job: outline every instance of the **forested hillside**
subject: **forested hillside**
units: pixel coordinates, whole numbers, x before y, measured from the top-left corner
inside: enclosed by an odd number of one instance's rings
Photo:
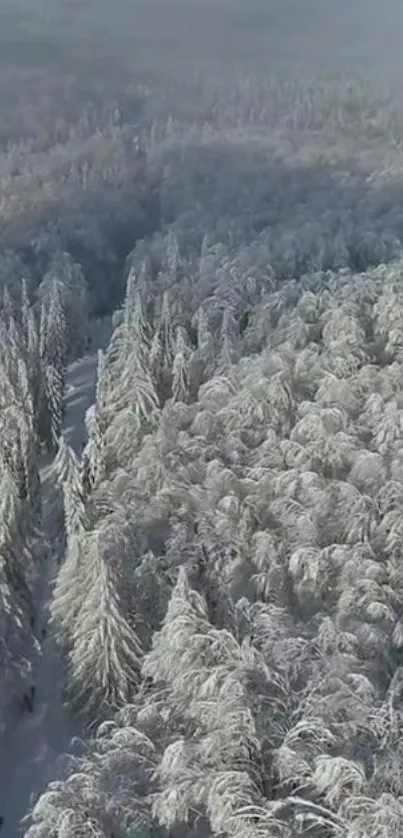
[[[0,546],[0,829],[2,838],[399,838],[403,835],[403,210],[403,109],[398,87],[401,12],[388,0],[382,19],[375,3],[340,4],[302,0],[300,4],[252,1],[249,14],[239,0],[171,1],[100,2],[0,0]]]

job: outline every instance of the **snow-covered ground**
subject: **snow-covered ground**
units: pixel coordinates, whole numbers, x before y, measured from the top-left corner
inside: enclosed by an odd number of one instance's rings
[[[43,505],[43,530],[40,546],[44,556],[37,594],[38,614],[37,632],[42,645],[41,654],[36,665],[34,679],[36,686],[35,708],[32,714],[26,713],[14,727],[9,726],[1,746],[0,761],[0,817],[3,821],[0,831],[1,838],[18,838],[24,831],[21,820],[52,777],[55,758],[69,749],[70,740],[74,734],[73,723],[62,701],[61,688],[63,678],[57,649],[49,632],[42,640],[41,631],[46,627],[48,619],[48,606],[52,583],[57,567],[56,556],[51,554],[55,531],[55,477],[51,466],[44,466],[41,473]],[[65,433],[67,441],[79,454],[85,439],[85,412],[94,400],[94,393],[97,358],[96,353],[72,364],[68,371]]]

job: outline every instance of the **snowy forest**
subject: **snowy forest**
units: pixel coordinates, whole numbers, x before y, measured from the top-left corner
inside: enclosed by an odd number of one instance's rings
[[[403,17],[395,2],[308,0],[117,0],[112,5],[102,0],[0,0],[0,838],[403,838],[403,104],[399,87]]]

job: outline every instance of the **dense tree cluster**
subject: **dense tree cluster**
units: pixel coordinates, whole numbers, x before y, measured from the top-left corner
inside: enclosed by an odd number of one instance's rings
[[[29,113],[24,97],[42,87],[37,76],[0,131],[0,744],[11,743],[23,708],[32,710],[38,661],[53,655],[61,665],[60,703],[77,736],[47,769],[42,794],[27,803],[26,838],[267,838],[399,838],[403,833],[402,711],[403,669],[403,318],[402,111],[393,99],[360,80],[297,77],[290,72],[233,73],[218,62],[212,43],[202,45],[211,73],[202,73],[195,46],[193,77],[170,52],[181,37],[182,3],[170,15],[154,0],[167,27],[158,58],[165,73],[150,69],[147,37],[137,46],[143,70],[131,77],[124,28],[99,6],[98,51],[119,35],[123,63],[105,67],[103,55],[77,55],[81,75],[48,77],[46,103],[34,99]],[[97,365],[94,402],[86,412],[82,438],[69,427],[69,382],[74,362],[90,353]],[[107,345],[91,344],[95,316],[107,315],[110,327]],[[232,0],[233,19],[242,20],[242,39],[232,41],[234,50],[249,49],[244,7]],[[139,32],[153,30],[151,4],[137,0]],[[83,37],[91,31],[92,0],[77,7]],[[21,36],[26,0],[18,0],[10,30]],[[45,28],[42,36],[66,44],[55,0],[55,33]],[[133,21],[129,6],[119,0],[123,21]],[[219,33],[223,2],[214,4]],[[7,83],[0,78],[0,114]],[[42,0],[43,26],[51,6]]]
[[[32,670],[39,648],[36,632],[37,589],[46,559],[44,552],[39,469],[47,450],[51,452],[57,449],[61,431],[64,397],[65,372],[68,355],[80,348],[80,337],[87,332],[86,315],[86,284],[83,276],[65,254],[55,255],[53,276],[46,275],[38,290],[39,301],[30,301],[26,280],[22,279],[18,296],[15,287],[13,298],[5,285],[0,320],[0,359],[1,381],[0,419],[1,455],[0,461],[1,499],[1,620],[2,666],[0,717],[2,728],[6,727],[33,678]]]
[[[29,680],[36,649],[35,638],[33,634],[34,604],[33,591],[35,583],[37,559],[35,545],[40,508],[37,438],[35,424],[34,402],[38,368],[37,343],[32,311],[28,306],[24,293],[21,303],[21,317],[19,321],[15,319],[10,298],[6,293],[0,322],[1,346],[0,360],[1,378],[0,424],[1,447],[0,468],[1,494],[0,530],[1,554],[1,604],[0,608],[1,630],[1,678],[0,721],[4,726],[13,704],[23,692]]]
[[[124,304],[114,317],[115,328],[107,351],[99,354],[97,399],[88,416],[88,441],[80,463],[62,440],[58,458],[65,499],[66,550],[54,591],[52,619],[67,662],[67,691],[84,724],[101,723],[82,756],[68,757],[60,779],[37,801],[28,835],[61,835],[62,823],[74,834],[120,835],[182,833],[186,823],[192,834],[398,836],[403,823],[402,790],[399,750],[403,592],[401,567],[402,444],[403,436],[402,391],[403,263],[401,259],[357,274],[348,270],[311,272],[296,280],[277,279],[262,240],[237,250],[203,240],[199,250],[182,248],[172,231],[133,251]]]

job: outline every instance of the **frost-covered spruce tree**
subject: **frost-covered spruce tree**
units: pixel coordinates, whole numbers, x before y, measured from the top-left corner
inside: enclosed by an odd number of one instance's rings
[[[74,707],[89,722],[130,701],[138,687],[142,650],[135,628],[135,619],[130,612],[132,603],[128,584],[129,580],[128,563],[130,552],[129,532],[123,511],[104,510],[104,515],[93,529],[89,529],[87,521],[83,522],[78,515],[70,517],[65,556],[57,576],[51,606],[52,623],[57,638],[68,653],[67,687]],[[61,470],[65,475],[64,490],[70,485],[70,506],[82,508],[82,500],[77,497],[81,494],[73,484],[81,481],[81,476],[66,449],[59,455]]]
[[[65,324],[65,352],[68,359],[76,357],[83,353],[88,332],[88,321],[87,284],[81,266],[73,261],[69,253],[58,251],[53,255],[51,263],[37,290],[37,296],[41,307],[49,308],[50,302],[55,295],[55,285],[57,289],[57,295],[64,312]]]
[[[105,366],[105,357],[103,352],[99,349],[98,356],[95,403],[88,410],[86,416],[87,442],[82,454],[82,478],[83,488],[87,496],[103,480],[105,469],[105,434],[107,426],[107,386],[108,378]]]
[[[125,616],[119,577],[119,563],[113,555],[108,554],[109,543],[105,543],[102,531],[93,531],[81,536],[80,540],[85,562],[82,577],[82,583],[85,596],[81,596],[81,606],[76,615],[71,635],[71,647],[69,655],[69,688],[74,706],[90,719],[99,714],[109,713],[113,709],[130,702],[139,685],[142,649],[134,631],[130,626]]]
[[[157,314],[153,337],[150,350],[150,364],[156,384],[156,388],[162,403],[168,398],[171,392],[174,357],[176,353],[175,344],[176,343],[172,321],[168,292],[165,290],[159,303],[160,310]]]
[[[130,382],[139,374],[142,378],[147,372],[149,356],[149,335],[148,324],[143,309],[142,297],[136,289],[135,278],[130,274],[127,283],[126,295],[122,311],[122,316],[112,335],[106,354],[106,364],[103,372],[108,376],[109,384],[107,391],[106,407],[110,407],[112,413],[130,403]]]
[[[161,310],[159,321],[159,332],[162,348],[164,363],[168,369],[172,367],[175,351],[175,340],[168,292],[164,292],[162,299]]]
[[[26,618],[31,617],[33,613],[33,606],[32,593],[35,576],[34,558],[31,543],[24,518],[24,507],[19,498],[18,489],[8,469],[3,469],[1,478],[2,498],[0,513],[2,526],[1,537],[1,548],[4,558],[7,577],[16,597],[24,607]]]
[[[66,362],[66,318],[61,285],[55,280],[53,280],[48,296],[43,300],[40,315],[40,355],[42,360],[47,364],[51,364],[58,368],[64,367]]]
[[[39,331],[34,306],[31,304],[28,293],[27,284],[23,279],[21,286],[21,327],[25,349],[25,356],[29,386],[32,397],[35,427],[38,432],[39,415],[43,383],[42,376],[39,341]]]
[[[195,329],[197,336],[197,346],[191,355],[189,368],[191,392],[192,398],[196,397],[198,389],[203,382],[209,379],[215,366],[214,351],[214,340],[204,308],[200,306],[192,318],[192,328]]]
[[[4,648],[0,660],[0,680],[2,684],[0,716],[5,707],[18,701],[27,687],[35,652],[35,642],[32,632],[32,621],[35,617],[33,594],[37,571],[33,548],[33,536],[37,525],[40,502],[39,491],[39,480],[35,456],[35,433],[29,395],[25,388],[26,380],[22,374],[22,358],[15,368],[10,357],[7,365],[7,349],[3,342],[1,348],[3,359],[0,404],[0,434],[3,444],[0,456],[0,541],[1,610],[0,619],[3,625]]]
[[[2,455],[15,480],[21,499],[24,503],[27,528],[32,524],[32,516],[37,520],[40,504],[39,479],[37,456],[37,441],[35,407],[30,384],[24,342],[13,321],[9,321],[8,327],[0,323],[0,379],[1,383],[0,400],[0,426],[2,430],[3,451]]]
[[[66,543],[62,562],[59,568],[54,585],[50,605],[51,625],[55,636],[62,648],[68,651],[72,646],[72,636],[75,620],[88,594],[86,584],[87,578],[86,557],[83,538],[73,533]]]
[[[252,705],[245,685],[253,670],[260,679],[268,677],[261,656],[246,643],[241,646],[229,631],[215,629],[209,624],[205,599],[189,587],[185,570],[181,567],[162,628],[154,637],[152,650],[144,658],[143,675],[153,678],[157,689],[168,685],[168,706],[172,704],[173,712],[182,718],[181,733],[166,747],[155,774],[160,791],[155,795],[154,812],[160,823],[169,829],[184,822],[192,823],[195,816],[208,819],[214,834],[241,835],[258,835],[263,826],[269,827],[271,818],[262,795],[262,778],[260,774],[260,745]]]
[[[4,322],[8,324],[10,320],[15,318],[16,314],[16,306],[15,301],[11,296],[8,286],[4,284],[2,295],[2,299],[1,312]]]
[[[159,400],[149,362],[149,354],[148,325],[144,315],[141,297],[136,291],[133,302],[124,307],[122,321],[116,326],[106,353],[104,397],[103,397],[105,424],[105,464],[107,469],[113,469],[119,464],[126,467],[140,443],[144,435],[156,428],[160,414]]]
[[[189,363],[190,351],[187,340],[187,336],[185,331],[180,325],[177,329],[175,339],[175,351],[172,368],[172,397],[174,402],[179,401],[186,403],[189,395]]]
[[[152,817],[150,794],[152,790],[151,774],[156,761],[155,747],[152,740],[139,722],[138,706],[134,703],[117,714],[114,720],[109,720],[101,724],[87,745],[84,756],[69,756],[67,760],[61,760],[61,776],[59,782],[50,782],[39,798],[30,814],[26,838],[60,838],[65,831],[74,836],[89,835],[105,838],[130,835],[145,838],[164,838],[165,831],[159,828]]]
[[[80,464],[73,450],[67,444],[61,435],[55,464],[58,481],[62,491],[63,501],[63,511],[61,515],[61,529],[63,533],[60,546],[63,556],[55,581],[50,608],[53,629],[62,646],[68,647],[73,623],[78,612],[83,598],[87,595],[84,584],[85,574],[85,556],[83,548],[83,537],[88,525],[88,517],[85,505]]]
[[[145,363],[149,353],[149,330],[144,311],[143,297],[137,286],[137,278],[134,272],[130,271],[127,279],[125,297],[121,308],[115,321],[116,325],[107,350],[107,363],[113,363],[115,372],[120,371],[125,367],[129,358],[137,358],[140,363]]]
[[[232,365],[238,359],[235,347],[236,325],[234,316],[229,308],[225,308],[223,312],[220,335],[220,344],[216,368],[216,374],[226,374],[229,369]]]
[[[38,470],[36,458],[36,435],[34,407],[27,366],[24,355],[14,340],[10,341],[8,336],[3,333],[3,338],[0,350],[0,372],[1,382],[0,405],[0,422],[3,427],[3,439],[4,447],[3,452],[20,490],[21,497],[35,503],[37,499],[32,496],[38,489]]]
[[[42,419],[40,429],[42,437],[45,441],[50,451],[56,452],[62,427],[66,364],[66,318],[59,284],[54,279],[49,296],[42,304],[40,322],[40,353],[43,381],[43,398],[41,406]]]
[[[46,440],[47,446],[49,451],[56,452],[62,428],[63,416],[64,384],[63,376],[60,370],[51,364],[47,364],[45,370],[45,385],[46,407],[49,422],[48,433]]]
[[[79,461],[71,447],[67,445],[63,436],[61,436],[59,442],[59,447],[55,462],[58,480],[63,492],[64,508],[64,518],[67,542],[69,542],[74,536],[80,537],[86,528],[87,517],[85,508],[83,484]]]

